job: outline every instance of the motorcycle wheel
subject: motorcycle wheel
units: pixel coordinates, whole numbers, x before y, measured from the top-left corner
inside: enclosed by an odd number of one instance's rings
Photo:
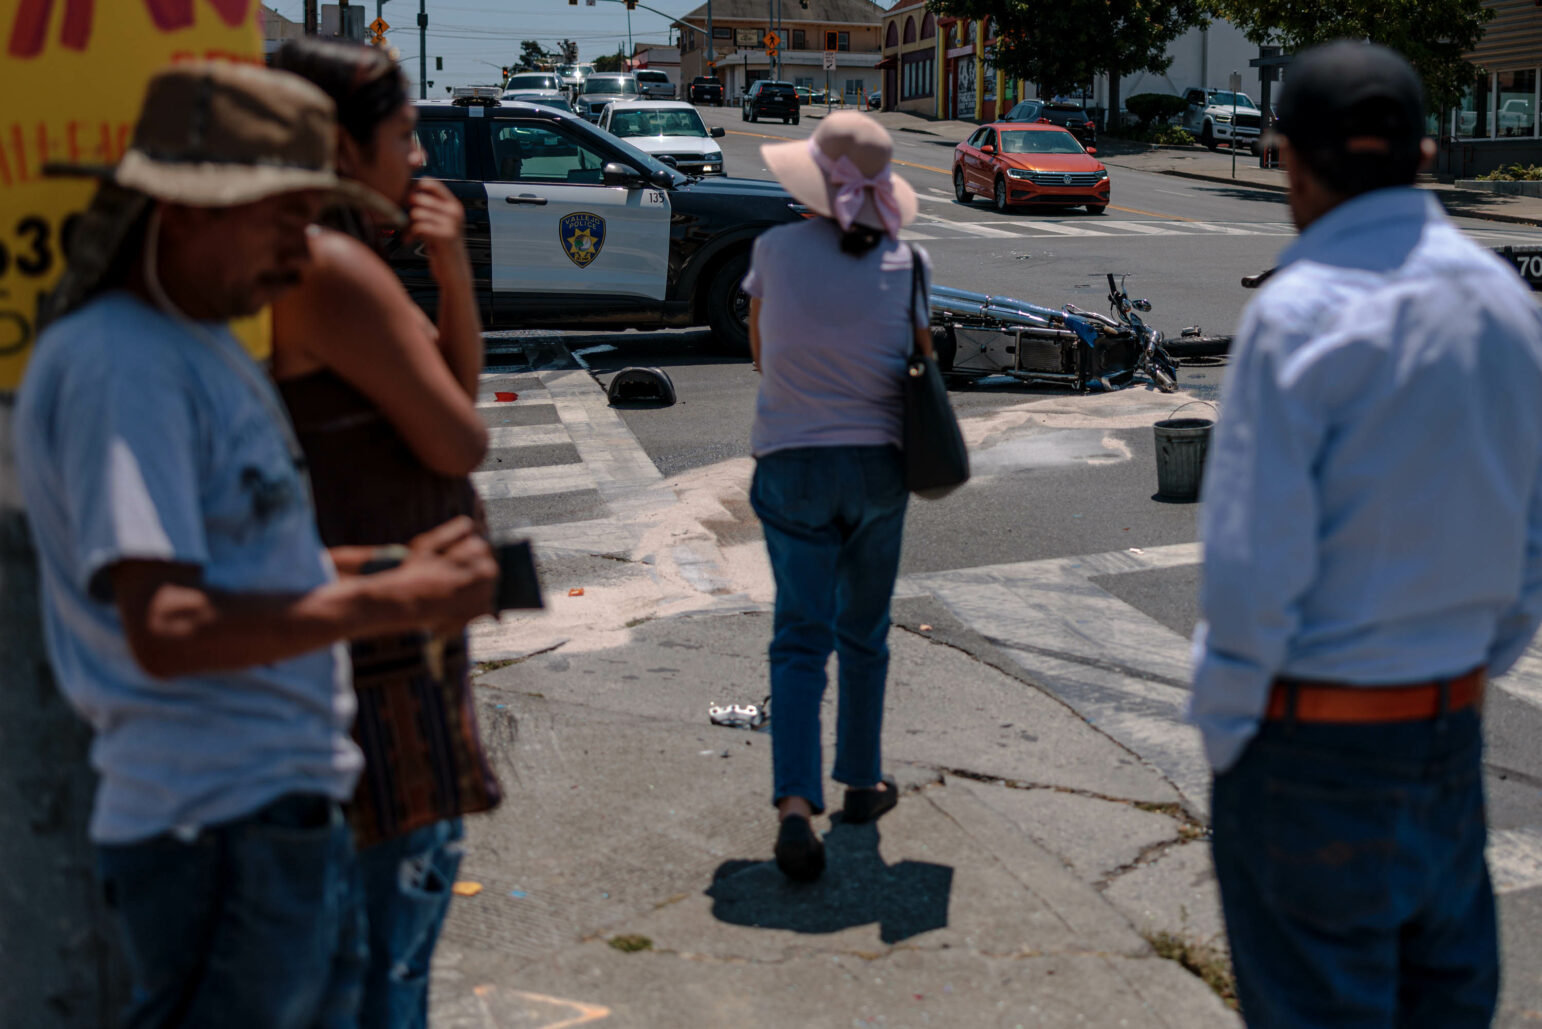
[[[1226,335],[1172,336],[1163,343],[1164,349],[1175,358],[1218,356],[1228,353],[1233,337]]]

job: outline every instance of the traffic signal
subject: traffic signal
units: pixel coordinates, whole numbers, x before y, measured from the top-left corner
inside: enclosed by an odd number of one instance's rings
[[[442,56],[435,56],[435,71],[443,71],[443,60]]]
[[[625,5],[627,10],[635,10],[637,5],[637,0],[625,0]]]
[[[501,68],[502,82],[507,82],[509,75],[509,68],[505,66]]]

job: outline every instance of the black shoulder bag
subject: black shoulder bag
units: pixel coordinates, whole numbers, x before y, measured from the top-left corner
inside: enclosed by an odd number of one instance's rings
[[[903,385],[903,451],[907,489],[925,499],[938,499],[950,493],[969,479],[968,453],[938,365],[934,356],[922,354],[913,343]],[[906,322],[913,326],[913,313],[922,283],[922,266],[919,256],[912,246],[912,281]]]

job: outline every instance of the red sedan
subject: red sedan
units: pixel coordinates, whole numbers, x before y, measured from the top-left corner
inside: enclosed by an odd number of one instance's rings
[[[1051,124],[999,122],[983,126],[954,150],[953,178],[957,201],[968,204],[976,194],[991,197],[998,212],[1020,204],[1083,206],[1092,214],[1101,214],[1109,203],[1110,189],[1108,170],[1094,157],[1095,149],[1085,149],[1068,130]]]

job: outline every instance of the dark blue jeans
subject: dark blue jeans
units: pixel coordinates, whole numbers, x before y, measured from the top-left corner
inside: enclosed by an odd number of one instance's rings
[[[1267,722],[1233,767],[1215,778],[1213,797],[1214,857],[1244,1017],[1251,1027],[1319,1027],[1463,1029],[1490,1025],[1498,995],[1498,947],[1494,898],[1484,855],[1486,835],[1480,716],[1470,709],[1431,721],[1357,726]]]
[[[319,796],[286,795],[243,819],[206,828],[190,843],[168,835],[133,844],[98,847],[99,873],[106,900],[120,930],[134,983],[133,998],[123,1023],[130,1027],[216,1026],[261,1029],[341,1029],[354,1025],[362,990],[364,927],[350,832],[337,804]]]
[[[358,856],[368,921],[369,959],[364,1002],[359,1020],[361,1029],[419,1029],[427,1025],[429,976],[432,954],[446,917],[462,856],[463,822],[458,818],[445,820],[366,848]]]
[[[777,589],[770,658],[774,800],[793,795],[807,799],[817,812],[823,812],[820,707],[827,683],[826,664],[833,649],[840,662],[835,780],[859,788],[875,786],[881,778],[880,736],[889,651],[890,603],[899,563],[907,499],[901,457],[896,447],[808,447],[772,453],[757,460],[750,501],[761,521]]]

